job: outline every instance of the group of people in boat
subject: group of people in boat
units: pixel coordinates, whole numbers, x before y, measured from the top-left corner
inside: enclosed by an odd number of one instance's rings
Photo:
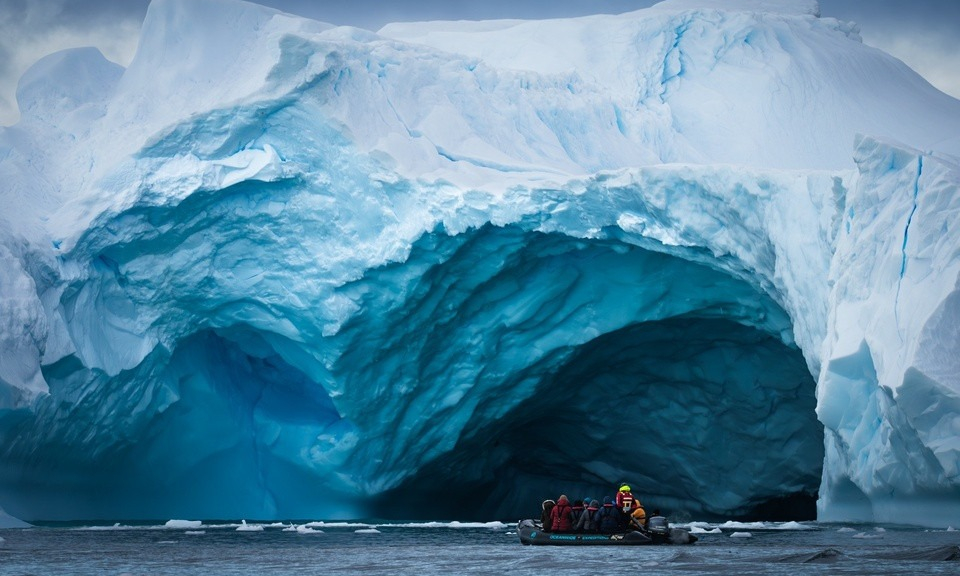
[[[645,530],[647,518],[644,508],[638,498],[633,495],[629,485],[622,484],[615,497],[605,496],[602,504],[596,499],[587,498],[570,502],[566,495],[562,495],[555,501],[546,499],[542,504],[541,522],[543,531],[559,533],[593,533],[610,534],[632,530]]]

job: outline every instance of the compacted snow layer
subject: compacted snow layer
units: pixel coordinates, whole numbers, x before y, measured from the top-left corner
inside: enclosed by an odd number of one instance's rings
[[[0,506],[24,519],[202,517],[517,517],[546,497],[603,493],[625,478],[648,505],[704,517],[748,515],[818,500],[820,518],[944,524],[958,515],[960,399],[957,196],[960,102],[936,91],[899,61],[861,44],[854,26],[817,16],[816,3],[670,1],[629,14],[561,20],[394,24],[376,33],[304,20],[235,0],[155,0],[149,8],[136,58],[125,71],[89,48],[43,58],[20,82],[21,122],[0,130],[0,174],[4,207],[0,225]]]

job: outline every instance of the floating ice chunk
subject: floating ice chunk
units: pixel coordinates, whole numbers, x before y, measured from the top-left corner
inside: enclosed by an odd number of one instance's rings
[[[882,539],[884,536],[881,534],[869,534],[865,532],[858,532],[852,536],[852,538],[859,539]]]
[[[803,524],[795,521],[790,521],[779,525],[775,529],[782,530],[812,530],[816,527],[807,524]]]
[[[718,526],[721,528],[734,529],[749,529],[760,530],[769,529],[771,525],[763,522],[749,522],[749,523],[734,521],[728,521]]]
[[[126,530],[132,529],[133,527],[125,525],[121,525],[120,523],[116,523],[110,526],[86,526],[82,527],[74,528],[75,530],[94,531]]]
[[[264,527],[259,524],[247,524],[245,520],[241,520],[241,525],[236,528],[236,531],[255,532],[263,531]]]
[[[690,533],[695,534],[721,534],[722,530],[718,527],[715,527],[711,529],[707,529],[702,527],[698,525],[691,525],[689,529]]]
[[[364,528],[366,529],[361,529],[355,530],[355,533],[360,534],[380,534],[381,532],[375,528]]]
[[[206,531],[202,530],[188,530],[184,532],[186,533],[184,534],[191,535],[202,535],[206,533]]]
[[[312,528],[372,528],[375,526],[367,523],[347,522],[331,522],[316,521],[312,522],[309,522],[303,525]]]
[[[182,529],[194,529],[198,528],[202,525],[202,521],[180,520],[173,519],[168,521],[163,525],[167,528]],[[114,527],[119,527],[119,524],[115,524]]]
[[[735,532],[730,535],[731,538],[752,538],[752,533],[748,532]]]
[[[302,534],[320,534],[324,533],[322,530],[318,530],[312,527],[308,524],[301,525],[297,525],[291,524],[291,525],[284,527],[282,531],[287,532],[296,532]]]
[[[845,533],[856,532],[856,530],[852,528],[848,527],[842,527],[837,530],[837,532],[841,533]]]

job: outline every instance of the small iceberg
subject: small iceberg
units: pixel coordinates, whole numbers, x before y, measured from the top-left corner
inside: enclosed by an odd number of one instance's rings
[[[381,532],[375,528],[366,528],[362,529],[359,529],[355,530],[355,533],[360,534],[380,534]]]
[[[202,521],[180,520],[172,519],[167,521],[163,526],[167,528],[196,530],[202,526]],[[119,523],[114,526],[119,528]]]
[[[750,532],[735,532],[730,535],[731,538],[752,538],[752,533]]]
[[[247,524],[245,520],[241,520],[241,525],[236,528],[236,531],[253,532],[260,532],[264,530],[263,526],[258,524]]]
[[[782,530],[812,530],[816,529],[815,527],[807,524],[803,524],[795,521],[789,521],[781,524],[775,527],[775,529]]]

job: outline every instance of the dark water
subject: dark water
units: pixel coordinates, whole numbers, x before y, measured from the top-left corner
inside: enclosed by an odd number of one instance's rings
[[[193,527],[37,528],[0,530],[0,575],[81,575],[93,574],[116,575],[363,574],[508,574],[515,575],[584,574],[763,574],[796,576],[809,574],[898,575],[960,575],[960,531],[928,531],[914,528],[807,524],[802,526],[770,524],[747,526],[724,526],[719,534],[699,534],[700,542],[688,547],[533,547],[520,545],[514,526],[494,523],[486,525],[433,524],[399,525],[313,524],[313,532],[284,531],[282,525],[268,525],[257,531],[238,531],[236,524]],[[735,532],[748,532],[750,537],[731,537]]]

